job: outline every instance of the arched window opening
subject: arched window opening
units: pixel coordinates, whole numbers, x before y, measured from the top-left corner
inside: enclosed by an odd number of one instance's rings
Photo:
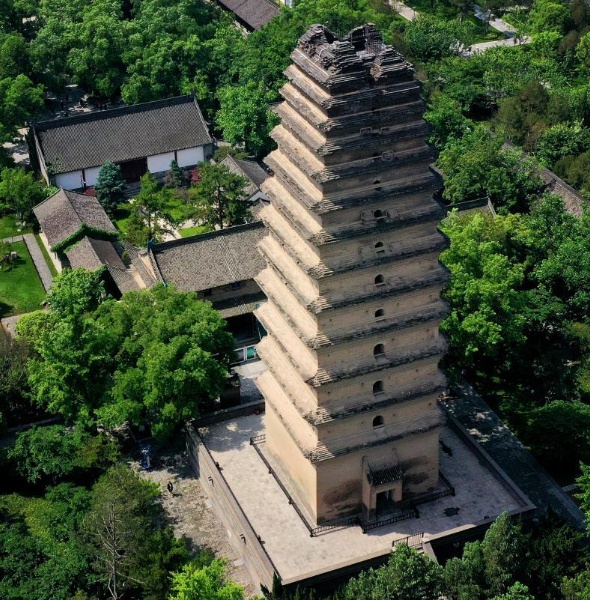
[[[383,392],[384,390],[384,386],[383,381],[379,380],[373,383],[373,394],[377,394]]]
[[[373,185],[376,186],[375,189],[377,191],[381,191],[382,189],[382,188],[379,184],[381,183],[380,180],[376,179],[378,180],[374,180]]]
[[[383,242],[376,242],[374,246],[375,252],[378,254],[382,254],[385,252],[385,248]]]
[[[375,285],[384,285],[385,282],[384,277],[382,274],[380,274],[376,276],[374,280]]]
[[[384,317],[384,309],[379,309],[375,311],[374,315],[375,319],[379,319]]]
[[[381,356],[385,354],[385,349],[383,344],[377,344],[374,348],[373,353],[375,357]]]
[[[373,420],[373,427],[376,427],[381,426],[384,424],[384,420],[383,416],[376,416]]]

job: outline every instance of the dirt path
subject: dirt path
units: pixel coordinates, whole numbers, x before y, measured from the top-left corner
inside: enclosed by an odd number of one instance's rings
[[[170,449],[153,457],[152,468],[148,471],[140,470],[140,475],[144,478],[157,483],[162,493],[162,504],[171,518],[176,537],[185,538],[191,552],[195,553],[201,548],[209,548],[219,557],[224,557],[227,561],[227,572],[229,577],[244,587],[249,598],[254,595],[254,587],[242,562],[228,543],[226,532],[223,527],[215,517],[208,499],[191,471],[186,450],[183,445],[183,440],[179,439]],[[169,493],[166,487],[168,482],[173,483],[173,494]]]

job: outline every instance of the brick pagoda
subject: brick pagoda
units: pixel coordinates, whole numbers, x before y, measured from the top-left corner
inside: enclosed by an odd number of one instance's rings
[[[259,346],[259,354],[269,368],[257,381],[266,401],[266,449],[284,482],[311,520],[319,524],[357,515],[367,522],[386,518],[406,503],[437,488],[439,476],[439,436],[442,420],[436,400],[446,382],[437,366],[447,347],[437,328],[447,309],[439,295],[449,276],[437,259],[447,241],[437,228],[442,209],[432,196],[439,183],[429,168],[434,156],[426,141],[430,128],[423,118],[425,106],[411,65],[393,48],[384,44],[374,25],[361,26],[342,39],[321,25],[314,25],[300,40],[286,72],[289,81],[281,91],[284,101],[277,110],[282,122],[271,132],[279,147],[265,159],[274,174],[263,186],[272,202],[260,214],[270,232],[258,245],[267,264],[256,280],[269,299],[255,314],[269,333]]]

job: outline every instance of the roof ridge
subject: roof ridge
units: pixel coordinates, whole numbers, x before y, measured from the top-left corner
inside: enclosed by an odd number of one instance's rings
[[[218,237],[222,237],[225,235],[230,235],[237,232],[252,229],[264,228],[264,223],[259,220],[252,222],[234,226],[197,235],[168,241],[153,245],[150,249],[154,255],[158,252],[169,248],[211,239]]]
[[[83,219],[78,211],[76,206],[70,197],[70,194],[75,194],[73,195],[79,196],[80,195],[65,189],[64,188],[64,193],[74,212],[78,218],[82,226],[84,225],[88,225],[84,219]],[[98,203],[100,204],[98,200],[98,199],[95,198]],[[101,207],[102,209],[102,204]]]
[[[33,210],[43,205],[55,197],[63,191],[65,196],[65,189],[63,188],[58,188],[58,191],[43,200],[33,207]]]
[[[167,106],[173,106],[186,103],[193,102],[198,106],[194,94],[186,94],[142,103],[133,105],[126,105],[114,107],[103,111],[90,112],[67,117],[60,119],[52,119],[33,123],[33,128],[38,131],[42,131],[71,124],[75,124],[97,120],[103,120],[126,114],[131,114],[139,112],[143,112]],[[206,127],[206,125],[201,113],[201,118]]]

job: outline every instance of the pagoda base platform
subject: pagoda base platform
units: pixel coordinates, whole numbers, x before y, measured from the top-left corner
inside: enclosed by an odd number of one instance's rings
[[[440,468],[456,495],[444,495],[419,506],[418,515],[364,530],[360,525],[344,523],[339,527],[328,527],[323,531],[311,532],[308,523],[286,488],[251,440],[261,440],[264,432],[264,414],[252,414],[228,419],[188,433],[189,451],[197,474],[217,516],[225,528],[230,541],[243,560],[255,584],[272,585],[273,573],[277,574],[285,587],[327,585],[368,567],[384,563],[396,543],[407,542],[430,554],[429,540],[457,536],[465,538],[468,531],[488,524],[504,511],[515,514],[532,511],[536,508],[517,486],[455,420],[451,417],[441,433],[441,451]]]

